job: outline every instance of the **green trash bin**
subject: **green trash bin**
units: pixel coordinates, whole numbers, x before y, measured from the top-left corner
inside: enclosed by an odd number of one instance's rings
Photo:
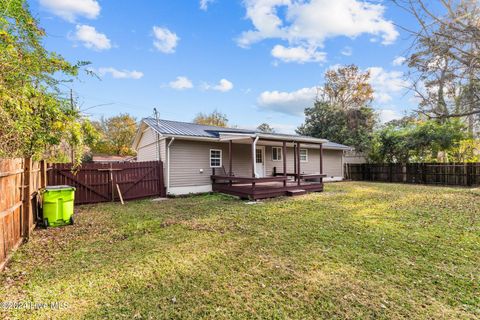
[[[75,188],[67,185],[62,185],[58,186],[49,186],[41,190],[43,215],[43,223],[45,227],[53,226],[53,227],[73,224],[74,200]]]

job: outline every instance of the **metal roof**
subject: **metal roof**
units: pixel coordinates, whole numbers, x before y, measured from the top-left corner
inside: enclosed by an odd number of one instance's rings
[[[142,120],[147,123],[151,127],[159,133],[167,135],[179,135],[186,136],[207,137],[218,138],[220,132],[225,133],[239,133],[254,134],[256,131],[241,129],[220,127],[175,121],[159,119],[157,125],[157,120],[153,118],[146,118]]]
[[[205,137],[210,138],[219,138],[221,133],[224,134],[232,133],[237,134],[247,134],[252,135],[264,133],[258,131],[238,128],[229,128],[214,126],[168,120],[161,119],[157,120],[150,117],[148,118],[144,118],[142,121],[159,133],[168,136],[170,135],[177,136]],[[324,147],[328,149],[337,149],[346,150],[351,149],[351,147],[344,145],[328,141],[329,142],[324,143]],[[274,133],[273,133],[267,135],[296,139],[294,138],[316,139],[312,137],[299,135]]]

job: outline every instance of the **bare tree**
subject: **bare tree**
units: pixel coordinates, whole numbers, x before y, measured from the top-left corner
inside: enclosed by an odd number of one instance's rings
[[[402,27],[413,36],[413,43],[408,53],[407,62],[412,71],[410,72],[413,82],[412,88],[420,99],[419,112],[430,118],[462,117],[467,119],[470,129],[473,130],[474,123],[478,120],[480,113],[480,53],[480,2],[476,0],[440,0],[436,1],[416,0],[392,0],[398,5],[411,14],[416,20],[418,24],[418,30]]]

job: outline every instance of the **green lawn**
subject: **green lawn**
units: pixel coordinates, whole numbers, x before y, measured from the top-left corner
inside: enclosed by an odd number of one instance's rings
[[[228,196],[207,195],[153,202],[147,200],[127,203],[124,207],[117,203],[78,207],[76,226],[36,231],[30,242],[19,249],[10,265],[0,276],[0,296],[3,301],[31,302],[35,303],[64,302],[60,309],[10,310],[3,314],[8,318],[95,318],[116,319],[211,318],[326,319],[364,318],[472,319],[480,317],[480,190],[391,184],[346,182],[326,185],[325,192],[293,198],[281,198],[251,205]]]

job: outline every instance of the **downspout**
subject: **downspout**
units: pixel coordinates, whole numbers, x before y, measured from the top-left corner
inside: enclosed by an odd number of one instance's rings
[[[170,189],[170,147],[174,141],[175,139],[175,137],[172,137],[172,138],[168,144],[167,147],[167,194],[169,193]]]
[[[256,145],[259,139],[259,135],[258,137],[257,135],[253,142],[252,147],[252,154],[253,164],[254,176],[257,177],[258,177],[258,175],[256,169]]]

